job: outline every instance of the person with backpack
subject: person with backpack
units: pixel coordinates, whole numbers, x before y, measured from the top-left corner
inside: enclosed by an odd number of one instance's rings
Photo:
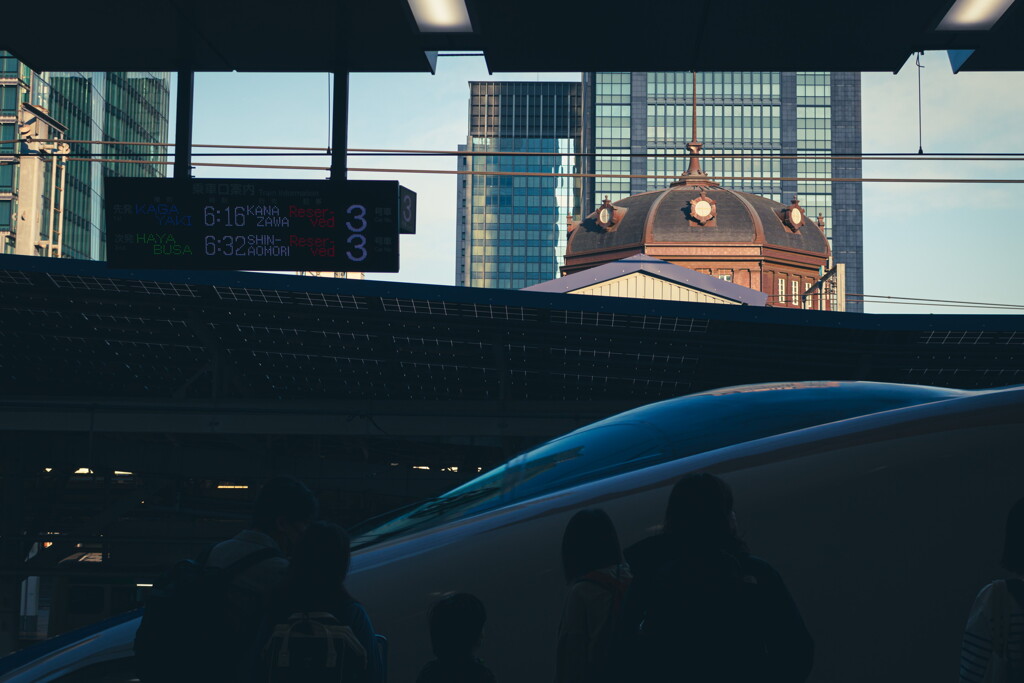
[[[706,472],[684,476],[671,491],[662,532],[627,549],[624,554],[635,576],[625,599],[614,648],[616,673],[632,680],[683,681],[695,683],[793,683],[807,679],[813,663],[813,641],[796,606],[778,573],[767,562],[751,555],[738,536],[732,493],[725,481]]]
[[[993,581],[981,589],[976,598],[967,621],[962,640],[959,679],[961,683],[1007,683],[1024,681],[1024,582],[1021,578],[1024,574],[1024,497],[1012,506],[1007,517],[1001,565],[1013,578]]]
[[[203,552],[198,559],[181,561],[156,585],[149,598],[134,644],[138,674],[143,683],[178,683],[182,681],[228,683],[244,680],[248,667],[248,658],[269,594],[284,581],[288,565],[287,556],[318,512],[318,502],[313,493],[299,481],[285,476],[270,480],[262,487],[255,502],[251,527]]]
[[[570,520],[563,535],[561,553],[564,577],[569,588],[564,604],[557,638],[556,683],[591,683],[604,680],[607,673],[607,658],[613,627],[617,621],[623,599],[632,577],[628,566],[623,561],[617,534],[613,522],[604,510],[588,509],[576,513]]]
[[[344,584],[351,558],[349,535],[340,526],[318,520],[310,525],[298,544],[291,559],[286,583],[277,591],[261,629],[258,671],[253,679],[270,683],[384,683],[384,665],[374,629],[365,608],[349,594]]]
[[[436,659],[426,664],[417,676],[416,683],[495,683],[494,675],[475,654],[481,644],[486,617],[486,611],[482,602],[474,595],[467,593],[455,593],[442,599],[431,608],[429,615],[429,623],[432,646]]]

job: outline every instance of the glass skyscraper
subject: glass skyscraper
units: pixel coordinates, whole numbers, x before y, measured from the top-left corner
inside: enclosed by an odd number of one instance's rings
[[[475,172],[458,176],[456,284],[482,287],[521,288],[557,277],[565,252],[567,216],[579,216],[580,181],[566,174],[578,174],[582,108],[580,83],[550,82],[470,82],[469,138],[459,149],[470,154],[459,157],[459,170]],[[514,153],[498,156],[491,152]]]
[[[847,292],[863,293],[861,187],[859,182],[834,182],[828,178],[861,178],[861,112],[859,72],[712,72],[696,74],[698,140],[703,143],[702,167],[712,178],[729,188],[764,196],[786,204],[797,194],[808,216],[824,215],[827,235],[831,240],[834,260],[846,264]],[[612,200],[665,187],[687,169],[686,146],[692,135],[692,75],[688,72],[592,72],[583,74],[583,171],[603,177],[583,179],[582,214],[589,214],[606,197]],[[846,310],[862,311],[862,304],[850,300]],[[845,155],[858,156],[852,159],[833,159]]]
[[[75,258],[101,260],[106,256],[105,228],[103,213],[103,178],[108,176],[161,177],[167,174],[163,165],[136,163],[132,161],[164,161],[166,149],[157,143],[167,143],[170,99],[170,77],[168,73],[130,72],[93,73],[59,72],[34,73],[8,53],[0,51],[0,141],[19,140],[28,113],[22,104],[27,103],[38,108],[67,129],[64,138],[70,141],[70,156],[118,159],[114,162],[69,161],[62,185],[54,190],[63,194],[61,202],[51,202],[53,210],[61,212],[63,231],[59,255]],[[17,241],[37,238],[18,231],[19,220],[40,222],[32,217],[19,218],[30,205],[45,211],[50,204],[23,195],[28,184],[21,173],[24,159],[13,155],[14,144],[0,146],[0,231],[8,234],[2,245],[4,253],[45,253],[39,250],[28,251]],[[107,145],[97,143],[113,141],[143,144]],[[12,154],[8,159],[3,157],[5,151]],[[4,210],[9,207],[15,209],[9,214]]]

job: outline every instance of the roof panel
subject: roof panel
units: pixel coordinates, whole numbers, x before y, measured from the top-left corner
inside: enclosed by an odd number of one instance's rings
[[[807,379],[868,379],[972,388],[1024,382],[1024,316],[864,315],[364,281],[242,273],[107,270],[102,263],[0,255],[0,333],[6,344],[0,363],[0,391],[8,396],[177,399],[221,397],[256,401],[270,409],[280,400],[362,399],[371,400],[652,400],[730,384]],[[321,300],[345,305],[308,305]]]
[[[896,71],[916,50],[957,48],[977,50],[964,70],[1024,70],[1024,51],[1016,50],[1017,36],[1024,34],[1024,12],[1016,2],[991,32],[934,32],[952,0],[862,0],[858,2],[824,3],[819,0],[643,0],[626,5],[608,2],[524,0],[514,3],[468,0],[474,34],[419,33],[406,0],[294,0],[284,4],[269,0],[110,0],[101,6],[76,0],[52,0],[46,12],[59,27],[57,36],[44,38],[15,21],[0,22],[0,49],[7,49],[37,69],[78,71],[165,70],[280,72],[371,71],[430,71],[425,50],[464,49],[483,50],[493,71],[795,70]]]

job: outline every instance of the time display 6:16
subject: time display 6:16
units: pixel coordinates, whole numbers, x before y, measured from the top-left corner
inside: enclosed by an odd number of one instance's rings
[[[256,227],[279,228],[293,228],[299,226],[290,224],[289,217],[294,221],[309,220],[312,226],[334,227],[333,211],[326,209],[309,210],[298,207],[289,207],[289,216],[281,216],[277,206],[244,205],[218,208],[211,206],[203,206],[204,222],[206,226],[245,227],[249,216],[256,218]],[[344,253],[351,262],[362,262],[368,257],[367,239],[364,233],[368,226],[366,206],[354,203],[346,209],[345,226],[350,233],[345,241],[351,248]],[[252,247],[253,236],[222,237],[218,240],[213,236],[206,236],[204,252],[208,255],[251,255],[246,247]],[[258,255],[278,255],[273,250],[269,253],[263,252]],[[325,216],[330,213],[329,225]]]

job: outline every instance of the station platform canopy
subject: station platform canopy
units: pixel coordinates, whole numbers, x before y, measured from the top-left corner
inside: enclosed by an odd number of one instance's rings
[[[603,402],[634,405],[729,385],[776,381],[860,379],[977,389],[1024,382],[1024,315],[880,315],[810,311],[252,273],[110,270],[103,263],[0,255],[0,387],[8,402],[34,397],[51,399],[246,400],[279,407],[293,401],[427,402],[467,401],[509,414],[515,405]]]
[[[986,4],[1010,8],[989,28],[968,16],[963,23],[949,23],[953,0],[862,0],[858,2],[822,2],[818,0],[644,0],[632,3],[526,0],[511,3],[480,0],[457,0],[452,10],[445,9],[446,0],[294,0],[284,4],[271,0],[111,0],[101,5],[70,0],[53,0],[37,30],[16,19],[0,25],[0,46],[38,70],[110,71],[419,72],[434,70],[437,51],[481,51],[491,71],[703,71],[748,70],[897,71],[914,52],[925,50],[972,50],[961,71],[1024,70],[1024,51],[1019,50],[1019,36],[1024,35],[1024,3],[1007,0]]]

